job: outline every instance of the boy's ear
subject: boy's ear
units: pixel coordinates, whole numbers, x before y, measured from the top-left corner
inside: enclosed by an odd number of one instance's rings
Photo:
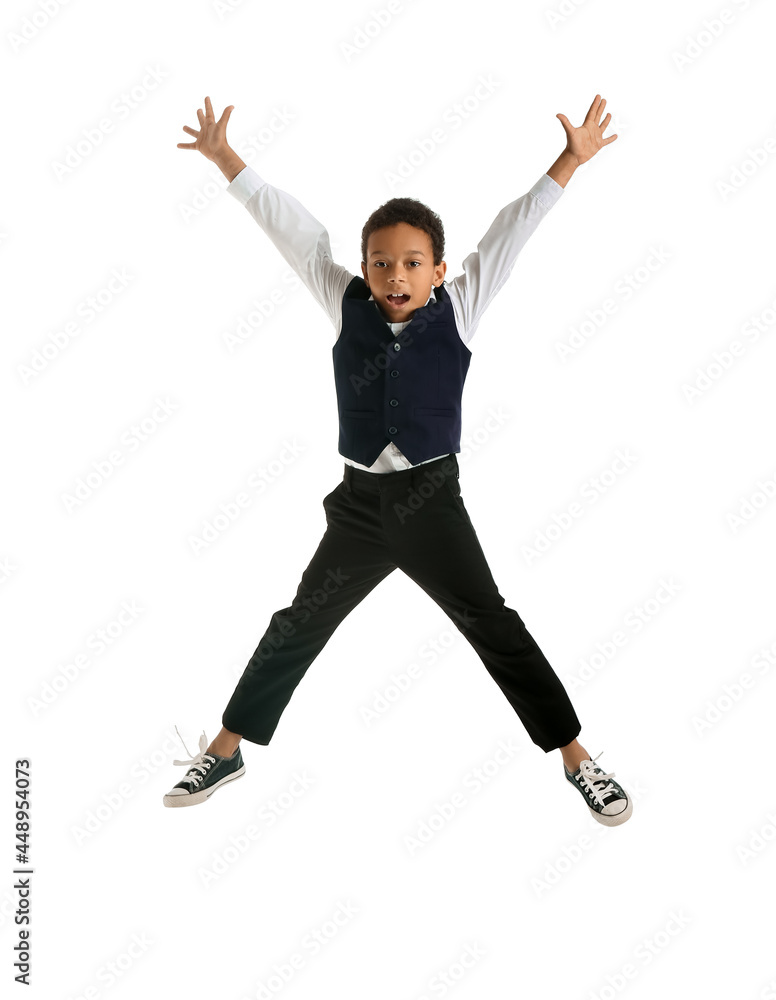
[[[367,270],[366,266],[364,262],[361,262],[362,275],[368,287],[368,281]]]

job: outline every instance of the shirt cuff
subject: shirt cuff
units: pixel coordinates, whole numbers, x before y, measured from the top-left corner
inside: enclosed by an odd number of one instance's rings
[[[541,177],[530,190],[530,194],[537,198],[547,209],[551,208],[559,199],[564,192],[564,188],[545,173]]]
[[[232,195],[244,206],[257,190],[266,183],[256,172],[250,165],[246,165],[233,179],[229,184],[226,190]]]

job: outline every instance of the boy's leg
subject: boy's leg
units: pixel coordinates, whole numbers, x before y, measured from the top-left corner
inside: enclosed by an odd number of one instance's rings
[[[341,622],[374,587],[396,568],[385,545],[379,515],[379,499],[348,491],[344,480],[322,501],[326,512],[327,529],[302,577],[291,605],[275,612],[221,716],[224,729],[257,744],[268,744],[287,704],[306,671]]]
[[[427,486],[425,502],[409,517],[400,512],[406,510],[407,498],[397,495],[395,500],[399,514],[386,531],[394,560],[450,617],[475,650],[521,720],[532,741],[546,752],[569,745],[571,753],[580,748],[575,742],[581,730],[581,725],[564,686],[515,610],[507,606],[499,592],[462,499],[457,475],[445,475],[433,492]],[[412,485],[417,492],[422,479],[422,466]]]

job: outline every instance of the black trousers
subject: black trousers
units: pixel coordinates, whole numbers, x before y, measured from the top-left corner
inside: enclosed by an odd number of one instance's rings
[[[322,500],[328,527],[302,578],[291,605],[274,612],[222,715],[222,726],[256,744],[268,744],[297,685],[340,623],[389,574],[399,567],[440,606],[475,650],[521,720],[532,741],[546,752],[572,742],[582,729],[567,692],[516,611],[506,606],[493,578],[460,493],[457,456],[451,454],[430,463],[391,473],[370,473],[345,464],[343,481]]]

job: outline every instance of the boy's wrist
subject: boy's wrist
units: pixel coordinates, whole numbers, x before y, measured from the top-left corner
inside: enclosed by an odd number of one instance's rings
[[[551,178],[562,187],[565,187],[568,181],[580,164],[577,158],[566,148],[552,165],[546,172]]]
[[[219,168],[225,176],[229,183],[245,168],[246,164],[230,147],[226,150],[215,157],[213,161]]]

